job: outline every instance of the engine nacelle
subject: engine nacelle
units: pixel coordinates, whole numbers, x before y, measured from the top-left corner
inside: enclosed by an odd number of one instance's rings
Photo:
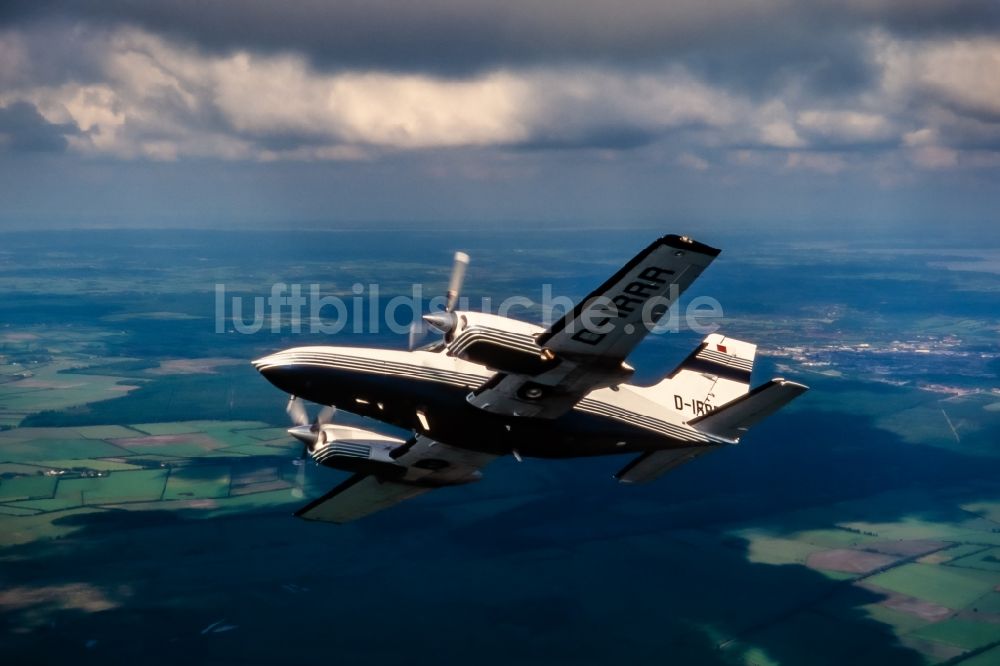
[[[449,355],[503,372],[532,375],[541,373],[557,364],[554,358],[546,356],[533,338],[545,329],[528,323],[484,313],[466,312],[451,313],[456,323],[446,337]]]
[[[306,441],[308,453],[317,464],[355,473],[360,472],[376,474],[388,477],[405,474],[406,468],[395,463],[390,454],[393,450],[404,444],[405,440],[380,434],[376,432],[348,426],[325,424],[310,433],[313,441]],[[291,433],[301,439],[296,433]]]

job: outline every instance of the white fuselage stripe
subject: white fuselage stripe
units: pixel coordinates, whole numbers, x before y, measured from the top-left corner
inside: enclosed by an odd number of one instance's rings
[[[522,334],[516,334],[480,325],[476,325],[463,332],[451,346],[451,351],[456,354],[461,354],[470,346],[476,342],[483,341],[496,343],[507,348],[517,351],[534,354],[540,353],[540,349],[530,336]]]
[[[324,352],[308,351],[309,352],[281,353],[271,360],[272,364],[285,364],[304,365],[411,378],[470,388],[480,385],[488,376],[476,375],[447,370],[429,368],[425,366],[389,361],[366,359]],[[585,398],[574,406],[575,410],[605,417],[682,441],[709,442],[713,440],[691,427],[668,422],[649,415],[637,413],[621,407],[592,398]]]
[[[697,353],[696,358],[728,366],[737,369],[751,371],[753,366],[753,361],[732,356],[724,355],[724,354],[706,349]]]

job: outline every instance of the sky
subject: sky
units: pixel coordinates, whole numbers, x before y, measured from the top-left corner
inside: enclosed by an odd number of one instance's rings
[[[994,0],[564,0],[335,0],[178,0],[173,2],[6,0],[0,6],[0,229],[103,226],[210,227],[440,223],[486,225],[503,223],[629,226],[853,229],[962,229],[998,236],[1000,200],[1000,4]]]

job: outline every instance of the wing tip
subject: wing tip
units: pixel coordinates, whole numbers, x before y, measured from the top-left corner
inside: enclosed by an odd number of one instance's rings
[[[721,253],[721,249],[716,248],[692,239],[690,237],[673,234],[662,236],[660,242],[675,249],[691,251],[707,255],[714,258]]]
[[[780,377],[771,379],[770,384],[775,384],[795,390],[799,394],[803,393],[809,390],[810,387],[802,383]]]

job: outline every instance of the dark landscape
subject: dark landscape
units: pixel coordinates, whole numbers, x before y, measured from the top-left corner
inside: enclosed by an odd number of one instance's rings
[[[995,664],[1000,659],[1000,248],[955,237],[944,249],[892,236],[851,239],[697,233],[697,229],[638,229],[610,240],[601,231],[307,230],[293,236],[278,232],[183,231],[4,232],[0,243],[0,635],[10,663],[173,663],[197,653],[199,663],[300,663],[318,656],[343,663]],[[785,375],[813,389],[791,407],[755,429],[740,445],[701,459],[645,486],[624,487],[610,479],[623,462],[613,457],[558,461],[500,459],[478,484],[445,489],[350,525],[309,524],[290,516],[304,501],[293,496],[299,447],[286,434],[285,398],[254,371],[248,361],[277,349],[306,343],[406,347],[406,336],[381,327],[378,333],[353,333],[353,319],[336,335],[294,333],[284,318],[277,331],[235,332],[230,319],[216,332],[217,284],[230,296],[266,296],[274,283],[321,285],[323,293],[352,295],[352,286],[377,284],[384,300],[421,283],[427,297],[443,292],[450,253],[462,248],[473,256],[464,294],[475,308],[481,298],[523,295],[540,302],[542,285],[578,300],[655,235],[676,230],[724,248],[719,258],[681,303],[702,295],[721,302],[721,331],[760,346],[754,382]],[[640,384],[656,380],[684,357],[701,336],[687,329],[651,336],[630,359]],[[307,496],[322,494],[343,475],[310,465],[306,470]],[[539,322],[546,316],[539,305],[513,315]]]

